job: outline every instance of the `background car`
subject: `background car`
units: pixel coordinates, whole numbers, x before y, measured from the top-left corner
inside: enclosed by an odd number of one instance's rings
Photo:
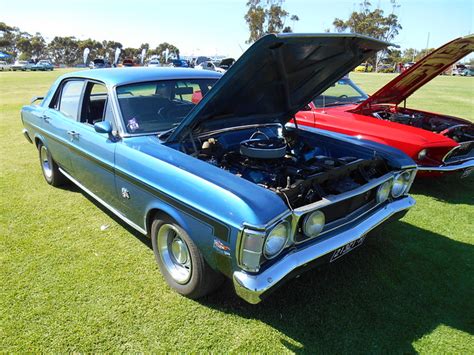
[[[176,59],[171,61],[171,66],[176,67],[181,67],[186,68],[190,67],[188,61],[183,59]]]
[[[371,63],[366,62],[357,66],[354,70],[356,72],[371,72],[373,71],[373,67]]]
[[[470,66],[467,66],[461,73],[460,75],[463,76],[474,76],[474,68]]]
[[[32,71],[52,71],[54,68],[50,61],[46,60],[41,60],[33,66],[31,68]]]
[[[296,117],[299,124],[342,133],[390,145],[404,151],[417,162],[420,171],[419,175],[430,176],[438,176],[443,173],[458,171],[466,176],[472,172],[474,165],[474,124],[467,120],[441,114],[422,111],[398,106],[417,90],[437,76],[448,67],[474,50],[474,36],[467,36],[452,41],[434,51],[380,89],[370,97],[359,88],[347,77],[340,80],[324,93],[311,101],[307,109],[298,113]]]
[[[395,72],[395,68],[394,65],[390,64],[385,64],[383,63],[378,66],[378,72],[385,73],[393,73]]]
[[[110,68],[111,66],[109,62],[102,58],[97,58],[93,60],[92,60],[89,65],[89,68],[92,69]]]
[[[0,61],[0,70],[3,71],[7,71],[11,70],[11,65],[9,64],[5,61]]]
[[[29,70],[35,65],[34,61],[16,61],[11,67],[12,70],[14,71],[19,70],[24,71]]]
[[[162,65],[158,59],[153,59],[149,61],[146,66],[151,67],[161,67]]]
[[[404,64],[403,64],[401,72],[403,72],[409,69],[417,63],[415,62],[408,62]]]
[[[211,61],[207,61],[200,63],[201,64],[195,66],[195,69],[204,70],[214,71],[222,73],[226,72],[224,71],[226,70],[217,66]]]
[[[451,75],[455,76],[458,75],[462,75],[463,73],[466,69],[467,68],[466,65],[459,63],[455,64],[452,67]]]
[[[385,42],[353,34],[323,35],[267,35],[253,44],[224,76],[212,71],[171,68],[127,68],[69,73],[59,78],[39,105],[26,105],[21,112],[25,138],[37,147],[44,179],[53,187],[70,180],[123,221],[141,233],[150,237],[156,260],[168,285],[181,294],[194,299],[202,297],[218,288],[224,277],[231,279],[238,295],[250,303],[257,303],[290,278],[321,262],[334,262],[362,245],[368,232],[387,221],[401,218],[414,203],[408,192],[416,173],[416,165],[408,156],[394,148],[308,127],[299,127],[289,122],[300,107],[331,85],[334,79],[386,46]],[[197,89],[202,93],[203,99],[195,106],[191,100]],[[307,76],[319,72],[312,85],[308,85]],[[299,93],[285,91],[284,87],[299,87]],[[282,56],[273,55],[276,47]]]
[[[133,67],[135,65],[132,59],[128,58],[127,58],[122,61],[122,63],[118,66],[127,67]]]

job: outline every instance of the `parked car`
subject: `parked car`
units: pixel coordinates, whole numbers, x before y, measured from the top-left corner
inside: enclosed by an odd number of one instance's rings
[[[367,233],[386,221],[399,218],[415,203],[407,193],[416,173],[416,164],[401,151],[384,145],[330,132],[288,123],[301,106],[331,85],[334,79],[386,46],[384,42],[353,34],[321,35],[282,34],[265,36],[250,47],[225,75],[210,71],[175,68],[125,68],[121,70],[83,71],[64,75],[57,80],[39,105],[26,105],[21,112],[25,137],[37,147],[45,181],[55,187],[69,179],[130,226],[150,237],[157,262],[168,284],[181,294],[191,298],[201,297],[218,287],[224,275],[232,279],[237,294],[249,302],[257,303],[285,281],[320,262],[337,260],[363,243]],[[196,106],[191,102],[193,94],[199,89],[204,97]],[[318,73],[310,82],[307,77]]]
[[[100,58],[95,58],[97,59],[92,60],[89,65],[90,69],[95,69],[110,68],[111,66],[109,62],[104,59]]]
[[[299,124],[346,134],[390,145],[402,150],[416,161],[422,174],[426,176],[438,176],[442,173],[460,171],[466,176],[472,172],[474,165],[474,125],[470,121],[455,117],[413,109],[406,107],[406,100],[415,92],[461,58],[471,53],[474,47],[474,35],[454,40],[432,52],[406,71],[395,78],[370,97],[359,88],[347,77],[340,80],[325,92],[311,101],[306,111],[302,111],[296,115]]]
[[[461,76],[474,76],[474,68],[469,66],[465,68],[463,72],[462,70]]]
[[[204,70],[214,71],[222,73],[226,72],[225,71],[225,69],[218,67],[211,61],[207,61],[200,63],[201,64],[195,66],[195,69]]]
[[[403,73],[405,71],[409,69],[417,63],[415,62],[408,62],[404,64],[403,64],[401,72]]]
[[[11,65],[9,64],[5,61],[0,61],[0,70],[3,71],[7,71],[11,70]]]
[[[373,67],[370,63],[364,62],[366,63],[362,63],[355,68],[354,71],[357,72],[371,72],[373,71]]]
[[[31,70],[31,68],[35,65],[34,61],[16,61],[11,67],[11,68],[13,71],[20,70],[22,71]]]
[[[53,71],[54,67],[48,60],[41,60],[33,66],[31,68],[32,71]]]
[[[233,58],[223,58],[219,64],[219,67],[225,70],[227,70],[235,63],[235,59]]]
[[[186,68],[190,67],[188,61],[183,59],[176,59],[171,61],[171,66],[176,67],[181,67]]]
[[[132,59],[127,58],[122,61],[122,63],[118,66],[127,67],[133,67],[134,65],[134,63]]]
[[[160,67],[162,66],[159,60],[157,59],[152,59],[154,60],[150,60],[146,65],[146,66],[151,67]]]
[[[452,67],[451,75],[455,76],[458,75],[462,75],[464,71],[465,71],[467,67],[463,64],[459,63],[458,64],[454,64]]]

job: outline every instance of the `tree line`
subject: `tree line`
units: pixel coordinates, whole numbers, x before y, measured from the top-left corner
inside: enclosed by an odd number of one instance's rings
[[[70,66],[79,64],[83,64],[83,53],[85,48],[90,48],[89,59],[93,59],[97,57],[105,58],[109,58],[109,61],[113,61],[116,49],[121,48],[121,58],[130,58],[136,61],[140,60],[142,50],[145,49],[148,56],[157,55],[163,64],[167,59],[163,54],[168,48],[169,55],[179,57],[179,49],[175,46],[166,42],[161,43],[155,48],[151,48],[148,43],[141,44],[138,48],[124,47],[121,42],[106,40],[100,41],[93,39],[80,40],[72,36],[61,37],[56,35],[48,44],[41,33],[37,32],[33,35],[16,27],[0,22],[0,51],[11,55],[13,59],[23,60],[38,59],[48,59],[57,64],[64,64]]]

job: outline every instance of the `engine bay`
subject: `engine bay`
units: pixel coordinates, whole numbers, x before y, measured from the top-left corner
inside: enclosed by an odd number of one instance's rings
[[[474,141],[474,125],[467,121],[455,117],[441,116],[424,112],[397,107],[389,106],[387,107],[381,107],[368,113],[372,116],[378,119],[394,122],[424,129],[436,133],[441,134],[450,138],[459,143],[470,141]]]
[[[315,137],[306,137],[297,130],[288,131],[283,127],[273,125],[218,133],[198,138],[194,145],[194,151],[193,155],[199,159],[272,191],[279,195],[291,209],[315,202],[329,195],[335,195],[352,190],[388,172],[384,159],[376,156],[361,156],[360,152],[348,149],[340,144],[317,141]]]

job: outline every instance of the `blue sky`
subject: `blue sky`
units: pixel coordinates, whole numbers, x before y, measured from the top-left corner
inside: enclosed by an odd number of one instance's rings
[[[50,41],[55,35],[66,36],[75,36],[82,39],[90,37],[99,40],[107,39],[119,41],[126,46],[138,46],[146,41],[153,47],[164,41],[175,44],[186,55],[219,55],[239,56],[248,46],[245,42],[248,36],[248,29],[243,18],[246,11],[245,0],[183,0],[179,1],[161,0],[117,0],[113,1],[99,0],[64,1],[52,0],[19,1],[1,0],[0,20],[30,33],[40,32]],[[415,47],[420,49],[426,47],[429,33],[429,47],[437,47],[454,38],[472,33],[474,29],[474,0],[397,0],[401,7],[396,10],[403,28],[394,41],[403,48]],[[298,15],[301,20],[294,25],[295,32],[322,32],[328,28],[332,29],[332,23],[335,17],[346,19],[353,10],[358,10],[361,0],[352,1],[342,0],[286,0],[284,6],[290,13]],[[391,11],[390,1],[386,0],[372,0],[373,4],[379,6],[387,12]]]

